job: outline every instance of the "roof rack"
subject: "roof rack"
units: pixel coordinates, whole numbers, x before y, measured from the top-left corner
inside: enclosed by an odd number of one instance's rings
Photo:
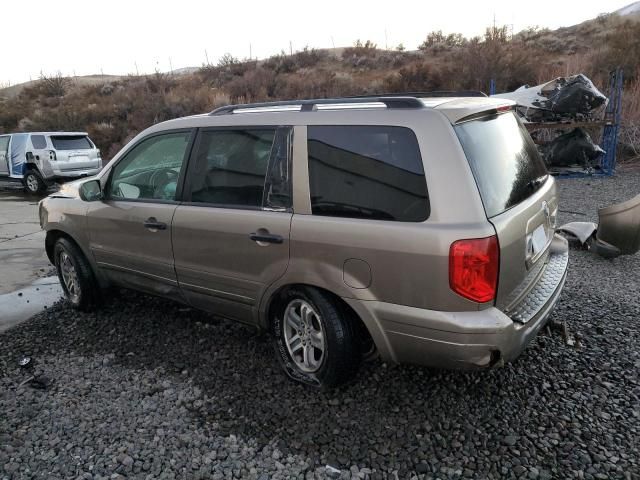
[[[412,92],[388,93],[378,94],[379,96],[386,97],[399,97],[430,98],[453,97],[488,97],[483,91],[463,90],[458,91],[452,90],[442,90],[440,91],[424,91]],[[352,96],[347,98],[365,98],[368,96]]]
[[[414,96],[396,95],[378,96],[344,97],[339,98],[279,101],[258,103],[229,105],[217,108],[208,114],[211,115],[217,115],[230,114],[237,110],[265,108],[273,108],[291,106],[299,106],[301,112],[315,111],[317,105],[354,105],[361,104],[382,103],[388,108],[392,108],[415,109],[424,108],[424,104],[420,100]]]

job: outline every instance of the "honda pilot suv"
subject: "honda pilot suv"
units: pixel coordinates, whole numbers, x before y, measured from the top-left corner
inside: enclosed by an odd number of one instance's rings
[[[81,310],[97,305],[102,289],[114,285],[169,298],[271,332],[281,366],[292,378],[311,385],[330,387],[352,378],[361,359],[377,354],[387,361],[450,368],[488,368],[515,359],[547,321],[564,285],[568,260],[567,241],[554,234],[558,202],[556,186],[510,101],[478,97],[385,96],[381,97],[294,101],[221,107],[210,114],[172,120],[154,126],[139,134],[93,179],[75,182],[40,203],[41,226],[46,230],[46,250],[70,303]]]

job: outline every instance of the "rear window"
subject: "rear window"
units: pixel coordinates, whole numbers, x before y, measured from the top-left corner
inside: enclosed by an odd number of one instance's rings
[[[312,213],[317,215],[411,222],[424,221],[429,215],[429,202],[424,171],[416,136],[409,128],[390,126],[309,126],[307,130],[308,142],[309,176]]]
[[[87,136],[50,136],[51,140],[55,149],[58,150],[77,150],[90,149],[94,148]]]
[[[461,124],[455,127],[456,132],[470,165],[481,195],[487,217],[492,217],[501,213],[516,205],[529,197],[541,187],[548,176],[547,169],[526,129],[512,112],[487,117]]]

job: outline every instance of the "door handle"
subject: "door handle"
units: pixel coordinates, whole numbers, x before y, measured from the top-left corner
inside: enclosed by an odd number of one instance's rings
[[[150,217],[143,222],[144,227],[151,230],[166,230],[167,226],[167,224],[162,222],[156,221],[158,220],[154,217]]]
[[[262,242],[263,243],[283,244],[283,237],[279,235],[264,233],[254,233],[249,234],[250,239],[258,243]]]

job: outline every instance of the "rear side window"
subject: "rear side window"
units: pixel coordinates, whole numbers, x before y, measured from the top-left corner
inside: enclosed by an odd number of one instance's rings
[[[44,136],[42,135],[32,135],[31,138],[32,145],[34,149],[45,149],[47,146],[46,140]]]
[[[5,155],[8,151],[9,144],[10,138],[9,136],[3,136],[5,137],[0,137],[0,153],[5,153]]]
[[[50,136],[53,145],[56,150],[77,150],[90,149],[94,148],[87,136]]]
[[[416,137],[412,130],[404,127],[388,126],[308,126],[308,136],[309,177],[312,213],[318,215],[409,222],[419,222],[427,219],[430,211],[424,170]]]
[[[470,165],[481,195],[487,217],[493,217],[516,205],[529,197],[542,186],[548,175],[547,169],[526,129],[512,113],[504,113],[464,123],[454,127]]]
[[[195,162],[190,176],[191,186],[191,202],[204,203],[228,207],[262,208],[266,175],[276,132],[276,128],[252,128],[250,129],[234,129],[206,130],[201,133],[197,145]]]

